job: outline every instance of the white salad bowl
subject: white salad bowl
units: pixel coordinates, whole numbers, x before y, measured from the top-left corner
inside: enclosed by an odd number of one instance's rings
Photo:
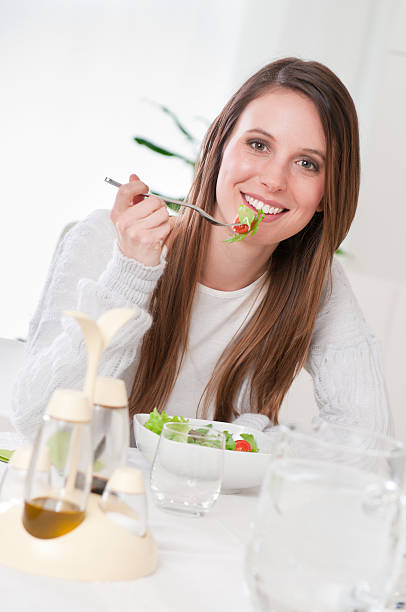
[[[189,419],[189,424],[193,427],[203,427],[213,423],[213,430],[222,431],[226,430],[233,434],[234,440],[239,439],[240,434],[245,433],[253,434],[259,449],[258,453],[226,450],[224,460],[224,469],[222,491],[235,491],[259,486],[262,482],[268,464],[272,456],[273,451],[278,436],[269,436],[258,430],[228,423],[198,419]],[[150,414],[136,414],[134,418],[134,428],[136,445],[148,462],[152,464],[159,440],[159,436],[145,427],[145,423],[149,418]],[[206,447],[205,451],[219,452],[217,448],[210,449]]]

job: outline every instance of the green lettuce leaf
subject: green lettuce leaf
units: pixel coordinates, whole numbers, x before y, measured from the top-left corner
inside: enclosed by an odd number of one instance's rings
[[[160,435],[162,431],[164,424],[168,422],[179,423],[188,423],[188,420],[181,416],[177,416],[171,417],[167,415],[165,411],[162,411],[162,413],[159,413],[156,407],[150,414],[149,418],[144,425],[145,427],[158,435]]]
[[[251,452],[259,452],[259,451],[255,438],[253,434],[243,433],[241,434],[240,435],[241,439],[245,440],[246,441],[250,444],[251,448]]]
[[[1,449],[0,450],[0,461],[7,463],[8,463],[14,451],[15,450]]]
[[[256,216],[256,215],[252,209],[245,205],[240,205],[238,210],[239,216],[239,221],[248,225],[249,229],[251,226]]]
[[[175,424],[172,432],[169,432],[167,438],[175,441],[191,443],[206,446],[220,448],[220,442],[209,438],[213,425],[211,423],[199,428],[192,429],[189,423],[189,419],[181,416],[169,417],[164,410],[161,414],[154,408],[144,426],[158,435],[160,435],[164,424],[169,422]],[[225,449],[234,451],[236,445],[233,434],[224,429],[225,439]],[[251,446],[252,452],[260,452],[253,434],[243,433],[239,437],[247,441]],[[201,439],[192,438],[191,433],[202,435]],[[208,434],[208,440],[204,439],[205,434]]]
[[[244,240],[246,237],[255,235],[258,229],[259,223],[266,217],[261,208],[256,215],[250,208],[244,205],[239,205],[239,221],[248,225],[249,231],[243,234],[236,233],[230,238],[223,241],[231,244],[238,241]]]
[[[226,430],[222,431],[225,435],[226,440],[225,442],[225,446],[226,450],[235,450],[235,442],[231,433]]]

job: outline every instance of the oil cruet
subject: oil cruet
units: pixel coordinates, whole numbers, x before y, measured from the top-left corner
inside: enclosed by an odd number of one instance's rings
[[[38,538],[46,539],[59,537],[75,529],[84,519],[91,483],[93,454],[92,449],[91,430],[92,406],[83,392],[67,389],[56,389],[50,400],[35,442],[26,482],[23,525],[30,534]],[[45,483],[41,473],[41,458],[45,452],[49,452],[50,463],[49,484]]]
[[[84,520],[91,486],[94,449],[93,448],[91,424],[98,366],[103,351],[120,328],[137,313],[134,309],[121,308],[107,311],[96,321],[81,312],[65,311],[64,315],[74,318],[82,331],[88,352],[87,367],[83,392],[70,389],[56,389],[50,400],[36,439],[27,476],[23,517],[22,521],[25,528],[31,535],[44,539],[56,538],[72,531]],[[50,449],[50,487],[44,487],[39,478],[38,460],[46,446]],[[106,403],[103,397],[116,388],[117,384],[101,382],[101,399]],[[119,398],[119,407],[124,408],[127,404],[127,397],[123,403]],[[129,446],[126,440],[125,449]]]
[[[72,312],[63,314],[73,317],[80,326],[88,351],[88,359],[83,391],[58,389],[52,395],[32,449],[15,453],[15,463],[7,470],[9,482],[3,481],[5,497],[0,499],[0,563],[16,569],[43,576],[84,581],[115,581],[132,580],[151,574],[157,568],[157,546],[147,524],[147,510],[142,472],[133,467],[126,466],[129,441],[129,423],[126,390],[122,381],[97,377],[100,357],[112,338],[126,322],[137,315],[136,309],[118,308],[106,312],[96,321],[82,313]],[[107,482],[102,496],[90,493],[93,471]],[[16,486],[17,503],[10,501],[13,481]],[[21,495],[23,481],[25,493]]]

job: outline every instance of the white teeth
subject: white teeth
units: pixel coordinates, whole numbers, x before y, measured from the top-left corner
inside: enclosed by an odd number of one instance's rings
[[[247,195],[244,195],[244,197],[248,203],[254,207],[258,210],[262,208],[263,203],[262,202],[251,197]]]
[[[255,199],[248,195],[244,194],[244,197],[249,204],[254,207],[258,210],[262,209],[265,214],[278,214],[278,213],[283,211],[285,209],[279,208],[275,208],[263,203],[262,201]]]

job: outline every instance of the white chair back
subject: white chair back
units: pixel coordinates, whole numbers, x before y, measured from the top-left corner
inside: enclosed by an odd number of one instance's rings
[[[0,387],[1,391],[0,414],[2,416],[9,416],[10,414],[12,390],[15,382],[18,371],[21,367],[25,343],[20,341],[10,339],[0,338]]]

